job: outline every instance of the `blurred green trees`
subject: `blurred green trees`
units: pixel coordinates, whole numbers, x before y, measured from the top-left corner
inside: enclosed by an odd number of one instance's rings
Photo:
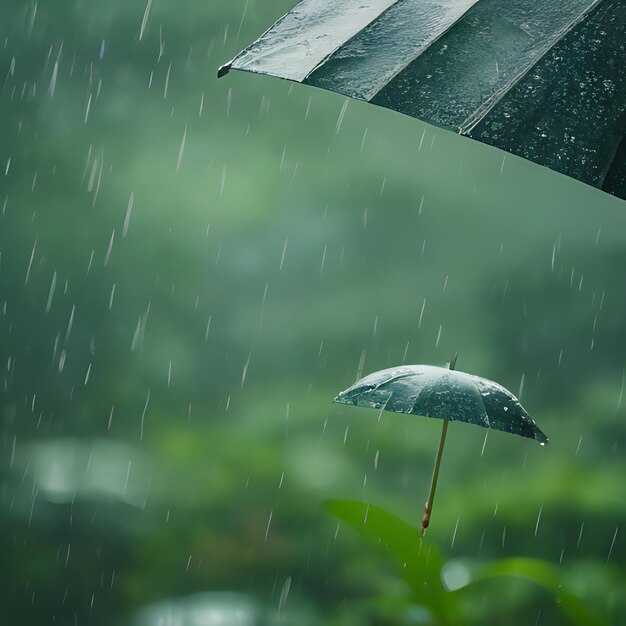
[[[624,476],[623,236],[626,219],[623,202],[509,156],[450,134],[353,101],[339,124],[344,98],[270,79],[238,75],[217,83],[214,70],[291,6],[290,2],[63,2],[4,3],[0,8],[2,89],[0,107],[0,338],[2,373],[0,504],[2,602],[15,623],[123,624],[151,603],[200,592],[235,591],[254,599],[265,613],[292,623],[357,624],[422,619],[418,610],[404,617],[380,607],[407,595],[383,560],[320,509],[322,499],[346,497],[376,503],[407,519],[419,518],[439,426],[407,416],[379,416],[330,406],[331,399],[361,374],[401,362],[440,363],[459,350],[466,370],[497,380],[517,392],[552,440],[545,450],[499,435],[458,428],[449,438],[433,540],[445,559],[539,558],[553,563],[587,606],[619,625],[624,619]],[[549,592],[509,582],[486,582],[470,613],[476,623],[569,623]]]

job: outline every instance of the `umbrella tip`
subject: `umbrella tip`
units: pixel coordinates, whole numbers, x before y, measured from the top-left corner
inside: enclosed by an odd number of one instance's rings
[[[458,357],[458,353],[457,351],[448,363],[448,369],[453,370],[455,369]]]
[[[231,68],[231,62],[226,64],[219,67],[217,74],[217,77],[220,78],[228,74]]]

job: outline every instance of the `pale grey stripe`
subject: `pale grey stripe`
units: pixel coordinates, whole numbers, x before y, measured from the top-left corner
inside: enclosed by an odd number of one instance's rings
[[[369,100],[395,76],[427,49],[430,45],[455,24],[478,0],[397,0],[399,1],[340,48],[307,78],[306,83],[337,91],[356,98]]]
[[[263,35],[249,47],[236,56],[224,69],[232,68],[277,76],[300,82],[331,54],[398,0],[305,0],[278,21]]]
[[[601,0],[514,0],[504,12],[502,0],[480,0],[450,29],[384,86],[369,100],[374,103],[465,134],[502,98],[573,25],[601,2]]]

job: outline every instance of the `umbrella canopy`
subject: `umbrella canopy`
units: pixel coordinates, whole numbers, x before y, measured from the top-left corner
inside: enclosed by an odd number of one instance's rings
[[[548,442],[548,438],[528,415],[516,397],[503,387],[489,380],[455,370],[458,354],[451,359],[446,368],[421,365],[400,366],[376,372],[360,380],[337,396],[334,402],[395,412],[422,415],[443,420],[442,434],[421,525],[423,535],[429,526],[449,421],[461,421],[520,435],[537,440],[542,446]]]
[[[536,440],[544,446],[549,440],[531,418],[514,395],[499,384],[484,378],[447,368],[423,365],[406,365],[376,372],[365,377],[337,396],[334,402],[362,407],[380,409],[392,412],[412,414],[452,421],[460,421],[515,434]]]
[[[398,111],[518,155],[626,199],[626,11],[621,0],[397,0],[304,0],[219,71],[221,77],[232,68],[271,75],[327,89]]]

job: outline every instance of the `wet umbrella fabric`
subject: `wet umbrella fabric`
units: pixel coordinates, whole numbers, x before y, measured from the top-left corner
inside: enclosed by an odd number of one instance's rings
[[[398,111],[520,156],[626,199],[626,11],[621,0],[389,0],[304,0],[218,72],[220,76],[234,69],[272,75],[327,89]]]
[[[537,440],[541,444],[547,443],[548,439],[529,416],[516,397],[502,386],[490,380],[466,373],[445,368],[425,365],[406,365],[376,372],[360,380],[337,396],[334,402],[401,413],[413,414],[452,421],[460,421],[506,432]]]
[[[360,380],[337,396],[334,402],[386,411],[426,416],[443,420],[442,434],[421,525],[423,535],[429,526],[448,425],[450,421],[460,421],[515,434],[537,440],[542,446],[547,443],[548,439],[526,412],[516,397],[503,387],[490,380],[455,370],[456,354],[446,368],[422,365],[401,366],[376,372]]]

